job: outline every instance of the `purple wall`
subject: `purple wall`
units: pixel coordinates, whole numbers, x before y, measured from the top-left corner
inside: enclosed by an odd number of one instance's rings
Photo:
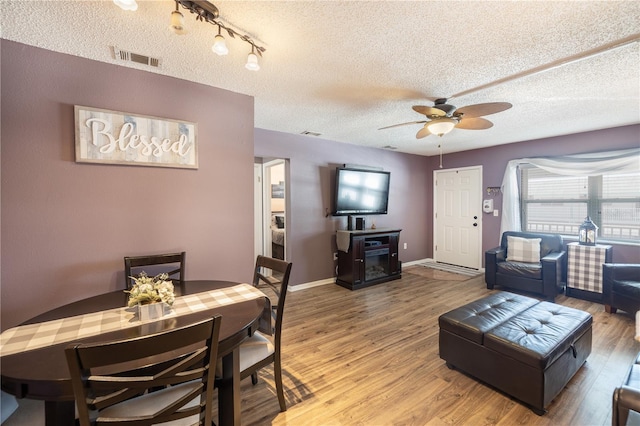
[[[288,214],[290,223],[288,252],[293,263],[292,278],[294,283],[310,282],[334,277],[336,264],[333,260],[333,253],[337,250],[335,244],[335,230],[346,229],[346,217],[326,216],[326,211],[331,212],[335,167],[345,163],[379,167],[391,172],[389,210],[387,215],[366,216],[367,229],[374,221],[377,228],[401,228],[399,259],[404,262],[429,257],[432,250],[431,233],[432,222],[426,212],[431,210],[432,176],[427,157],[397,153],[390,151],[364,147],[305,136],[288,134],[260,129],[255,129],[255,156],[260,157],[284,158],[290,160],[290,210]],[[404,243],[408,244],[406,250],[402,248]]]
[[[123,256],[186,250],[187,254],[186,278],[191,279],[209,278],[251,281],[253,265],[253,98],[181,80],[57,53],[2,40],[1,48],[2,98],[1,158],[2,278],[1,322],[3,330],[53,307],[93,295],[124,287]],[[198,122],[199,170],[74,163],[74,108],[75,104],[139,114]]]
[[[334,277],[335,230],[346,228],[346,218],[324,217],[331,208],[334,166],[345,163],[379,166],[391,172],[390,214],[366,218],[368,227],[374,218],[378,228],[402,228],[401,244],[407,243],[407,250],[400,248],[400,259],[404,262],[432,257],[432,171],[438,167],[438,158],[411,155],[259,129],[253,129],[253,98],[169,77],[70,56],[1,40],[2,107],[1,192],[2,244],[1,269],[1,325],[3,330],[53,307],[124,286],[122,256],[187,250],[187,279],[209,278],[250,281],[253,263],[253,156],[290,159],[290,257],[293,262],[292,285]],[[74,163],[74,104],[194,122],[198,123],[199,170],[192,170]],[[639,146],[638,125],[444,155],[446,169],[483,164],[483,186],[500,186],[506,162],[516,158],[609,150]],[[485,216],[483,226],[483,250],[495,246],[499,237],[499,217]],[[639,262],[638,247],[618,246],[614,248],[614,262]]]
[[[443,166],[448,169],[479,165],[483,165],[483,187],[500,187],[507,163],[511,160],[521,158],[563,155],[633,148],[640,146],[640,124],[585,133],[562,136],[512,144],[503,145],[482,149],[443,155]],[[497,217],[491,215],[483,214],[483,251],[499,245],[501,216]],[[613,262],[627,263],[640,263],[640,247],[625,245],[614,245],[613,254]],[[502,194],[497,194],[494,198],[494,208],[499,209],[502,215]],[[439,167],[439,157],[429,157],[429,169],[435,169]],[[427,216],[432,218],[432,212],[428,212]]]

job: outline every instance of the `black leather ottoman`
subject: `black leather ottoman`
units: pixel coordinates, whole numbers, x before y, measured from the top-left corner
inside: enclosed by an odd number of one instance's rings
[[[439,348],[440,356],[450,368],[457,368],[517,399],[529,407],[540,416],[546,412],[545,407],[556,397],[586,360],[591,351],[592,337],[592,318],[589,313],[548,302],[541,302],[532,298],[505,292],[498,292],[439,316]]]

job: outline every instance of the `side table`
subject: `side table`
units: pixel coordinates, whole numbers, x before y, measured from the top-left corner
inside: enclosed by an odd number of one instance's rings
[[[602,264],[611,262],[612,258],[612,246],[608,245],[598,245],[593,246],[583,245],[576,242],[567,244],[568,258],[566,295],[570,297],[574,297],[599,303],[603,303],[602,286]]]

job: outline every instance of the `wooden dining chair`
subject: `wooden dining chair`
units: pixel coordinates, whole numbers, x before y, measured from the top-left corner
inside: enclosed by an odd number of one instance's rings
[[[183,425],[187,424],[212,425],[213,390],[215,377],[214,368],[210,368],[210,360],[216,363],[221,316],[216,316],[197,323],[151,335],[110,342],[83,344],[71,344],[64,350],[70,372],[80,425],[82,426],[131,422],[137,425],[168,424]]]
[[[132,276],[136,276],[145,269],[143,267],[153,267],[153,273],[146,271],[150,276],[164,272],[168,274],[170,279],[174,280],[174,284],[184,284],[185,271],[186,251],[178,253],[164,254],[129,257],[124,257],[124,268],[126,284],[126,289],[131,289],[133,285],[133,281]],[[159,265],[173,265],[163,269],[156,267]]]
[[[292,263],[277,259],[263,256],[258,256],[255,264],[253,285],[259,288],[266,286],[276,294],[278,300],[272,311],[272,319],[275,323],[273,336],[267,336],[257,331],[240,346],[240,363],[241,379],[251,376],[253,385],[257,383],[257,371],[273,362],[274,366],[274,376],[279,404],[281,411],[286,411],[282,379],[281,348],[282,320]]]

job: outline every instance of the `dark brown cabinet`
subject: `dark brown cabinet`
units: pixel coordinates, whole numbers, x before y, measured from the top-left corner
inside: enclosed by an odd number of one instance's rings
[[[370,230],[348,231],[338,231],[337,239],[338,243],[338,266],[336,284],[352,290],[377,284],[401,277],[401,263],[399,259],[398,247],[400,230],[394,229],[392,230]]]

